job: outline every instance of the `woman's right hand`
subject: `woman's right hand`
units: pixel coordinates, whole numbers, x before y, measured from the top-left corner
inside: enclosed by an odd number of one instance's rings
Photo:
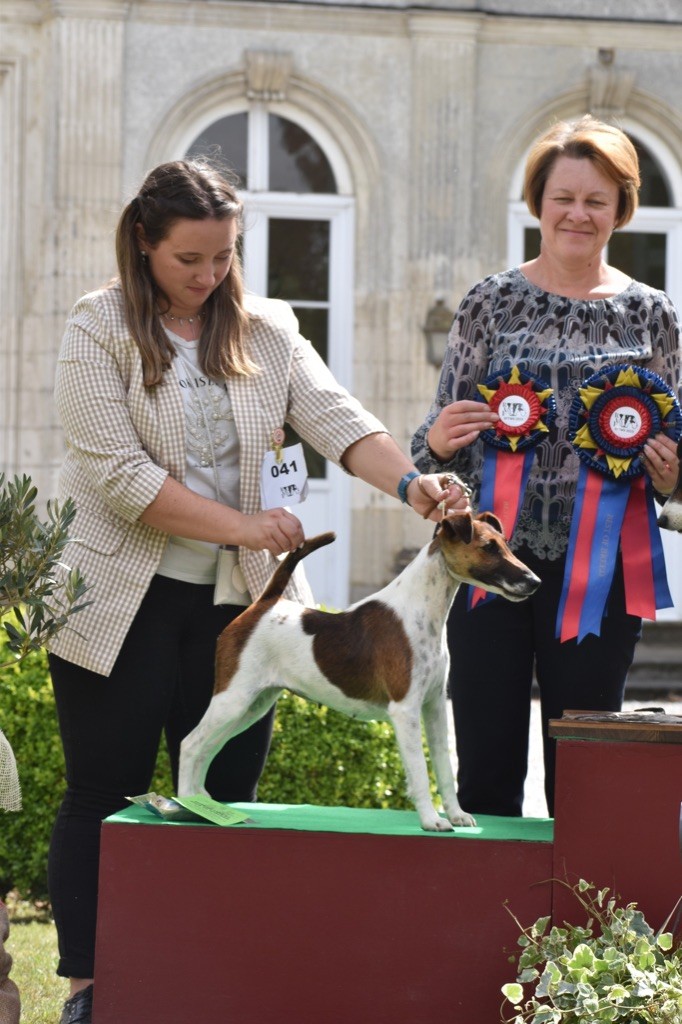
[[[277,508],[243,516],[241,535],[237,540],[238,545],[254,550],[266,550],[275,556],[294,550],[302,544],[305,538],[303,527],[299,520],[284,508]]]
[[[492,411],[487,403],[468,400],[461,400],[444,407],[428,432],[427,437],[428,446],[441,462],[448,462],[456,451],[474,442],[481,432],[494,426],[500,417]]]

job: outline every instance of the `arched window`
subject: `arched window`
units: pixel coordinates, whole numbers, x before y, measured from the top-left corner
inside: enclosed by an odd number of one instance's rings
[[[242,190],[334,194],[337,190],[334,174],[325,153],[304,128],[287,118],[268,112],[266,137],[258,139],[259,151],[257,159],[249,161],[249,116],[247,111],[218,119],[206,128],[191,145],[187,155],[194,156],[215,152],[220,152],[238,177]],[[254,129],[258,135],[262,134],[260,125],[256,124]],[[267,173],[264,181],[261,173],[266,167]]]
[[[646,230],[642,222],[636,230],[618,231],[613,234],[608,246],[608,261],[634,278],[666,291],[666,268],[667,232],[652,229],[652,224]],[[660,166],[646,146],[636,139],[632,138],[639,155],[642,184],[640,191],[640,214],[638,220],[643,221],[643,212],[649,209],[661,212],[673,204],[668,184]]]
[[[266,103],[257,102],[245,110],[219,117],[203,129],[186,149],[186,156],[214,156],[226,164],[237,177],[245,208],[243,255],[246,287],[255,293],[287,301],[295,311],[303,335],[311,342],[340,382],[351,388],[353,304],[353,268],[354,200],[350,195],[339,195],[337,166],[343,162],[336,151],[331,156],[314,133],[314,126],[296,121],[284,111],[269,109]],[[344,608],[348,599],[348,562],[347,539],[350,534],[348,482],[346,476],[306,445],[305,451],[310,480],[309,499],[295,510],[309,535],[333,529],[339,540],[318,554],[307,569],[317,601]],[[287,444],[300,439],[287,427]],[[347,174],[342,167],[342,179],[347,182]]]
[[[648,148],[635,138],[631,139],[637,151],[640,165],[640,174],[642,181],[639,198],[641,207],[666,207],[674,205],[669,185],[661,167]]]

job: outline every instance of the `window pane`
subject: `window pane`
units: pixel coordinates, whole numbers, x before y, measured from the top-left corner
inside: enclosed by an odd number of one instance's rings
[[[300,333],[312,343],[314,348],[324,361],[327,362],[328,354],[328,310],[316,308],[312,309],[294,306],[294,311],[299,323]]]
[[[541,234],[539,228],[534,228],[526,227],[524,231],[524,262],[534,259],[540,254]]]
[[[202,156],[215,156],[227,164],[239,178],[239,188],[243,189],[247,187],[247,114],[244,112],[217,120],[196,138],[185,155],[189,157]]]
[[[615,232],[610,240],[608,248],[608,262],[633,278],[661,290],[665,290],[666,264],[666,235],[662,233],[628,232]]]
[[[285,426],[285,445],[287,446],[299,443],[303,444],[304,455],[309,479],[325,479],[327,475],[327,463],[324,457],[315,450],[305,441],[303,440],[288,422]]]
[[[325,362],[327,361],[328,347],[328,311],[324,309],[309,309],[298,307],[293,307],[299,322],[300,333],[310,341],[315,349]],[[311,479],[324,479],[326,475],[326,460],[307,443],[303,442],[304,451],[309,475]],[[297,433],[287,423],[286,428],[286,444],[292,444],[302,440]]]
[[[304,129],[292,122],[276,115],[269,114],[269,190],[302,193],[333,193],[337,191],[334,176],[326,156],[317,144]]]
[[[645,206],[664,207],[672,204],[667,182],[658,163],[647,148],[636,139],[631,139],[638,153],[640,165],[641,186],[639,194],[640,205]]]
[[[271,218],[269,224],[268,296],[288,300],[328,301],[328,293],[330,226],[329,221],[279,219]]]

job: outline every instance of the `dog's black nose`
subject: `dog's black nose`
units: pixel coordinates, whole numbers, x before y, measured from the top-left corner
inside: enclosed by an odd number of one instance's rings
[[[667,514],[662,514],[657,521],[658,526],[663,529],[669,529],[669,523]]]

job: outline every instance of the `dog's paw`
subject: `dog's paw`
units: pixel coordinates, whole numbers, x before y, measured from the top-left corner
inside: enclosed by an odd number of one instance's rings
[[[438,815],[434,815],[433,817],[421,818],[420,821],[422,829],[426,831],[443,832],[452,831],[453,827],[449,820]]]
[[[453,826],[462,827],[476,827],[476,821],[474,817],[459,809],[457,812],[449,816],[449,820]]]

